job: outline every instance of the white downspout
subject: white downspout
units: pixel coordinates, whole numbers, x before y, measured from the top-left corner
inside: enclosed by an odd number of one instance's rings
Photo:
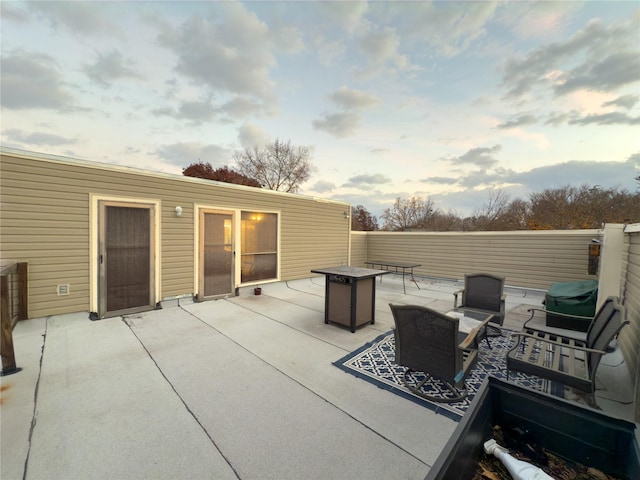
[[[624,224],[605,224],[602,233],[603,242],[601,251],[599,271],[598,294],[596,309],[599,309],[605,299],[609,296],[621,296],[621,287],[623,260],[624,238]]]

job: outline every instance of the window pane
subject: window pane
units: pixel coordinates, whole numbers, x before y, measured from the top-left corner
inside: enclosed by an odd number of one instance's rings
[[[272,253],[276,252],[277,248],[277,214],[270,213],[250,212],[242,212],[242,252],[247,254],[252,253],[263,253],[267,252]]]
[[[273,213],[251,212],[241,212],[241,248],[242,252],[241,279],[243,283],[277,278],[277,227],[278,215]]]
[[[242,265],[241,282],[249,282],[276,278],[277,266],[277,254],[262,254],[260,255],[242,255]]]

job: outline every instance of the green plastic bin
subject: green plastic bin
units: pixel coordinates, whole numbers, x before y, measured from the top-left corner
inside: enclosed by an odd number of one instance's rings
[[[582,331],[587,331],[588,327],[590,323],[590,319],[584,320],[559,316],[548,312],[553,312],[588,317],[592,318],[595,314],[598,291],[598,280],[583,280],[585,281],[563,282],[553,283],[549,289],[545,297],[545,309],[547,310],[546,321],[547,326]]]

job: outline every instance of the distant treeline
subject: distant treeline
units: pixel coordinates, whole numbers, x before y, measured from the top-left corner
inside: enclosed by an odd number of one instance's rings
[[[546,189],[541,192],[530,194],[528,200],[512,199],[502,190],[490,190],[488,201],[469,217],[463,217],[452,211],[445,212],[436,208],[430,199],[416,196],[407,199],[397,198],[393,207],[386,209],[380,217],[384,224],[379,228],[377,218],[371,215],[364,206],[358,205],[352,209],[352,230],[427,231],[502,231],[525,230],[555,230],[600,228],[605,223],[618,223],[627,224],[640,222],[640,194],[617,188],[604,189],[597,186],[584,185],[577,187],[569,185],[554,189]]]

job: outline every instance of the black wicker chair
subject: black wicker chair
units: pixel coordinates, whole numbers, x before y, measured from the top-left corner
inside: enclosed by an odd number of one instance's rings
[[[490,321],[502,325],[504,321],[505,313],[504,277],[486,273],[465,274],[464,284],[464,288],[454,293],[454,308],[458,308],[478,311],[493,314],[494,318]],[[458,296],[460,295],[461,302],[458,306]]]
[[[412,393],[432,401],[449,403],[458,402],[466,397],[467,391],[463,381],[477,360],[476,336],[478,329],[468,333],[459,332],[459,320],[426,307],[406,305],[390,305],[395,323],[394,335],[395,341],[395,363],[406,368],[403,378],[405,384]],[[421,390],[429,376],[417,384],[408,378],[412,371],[423,372],[442,381],[452,394],[445,397],[428,395]]]

